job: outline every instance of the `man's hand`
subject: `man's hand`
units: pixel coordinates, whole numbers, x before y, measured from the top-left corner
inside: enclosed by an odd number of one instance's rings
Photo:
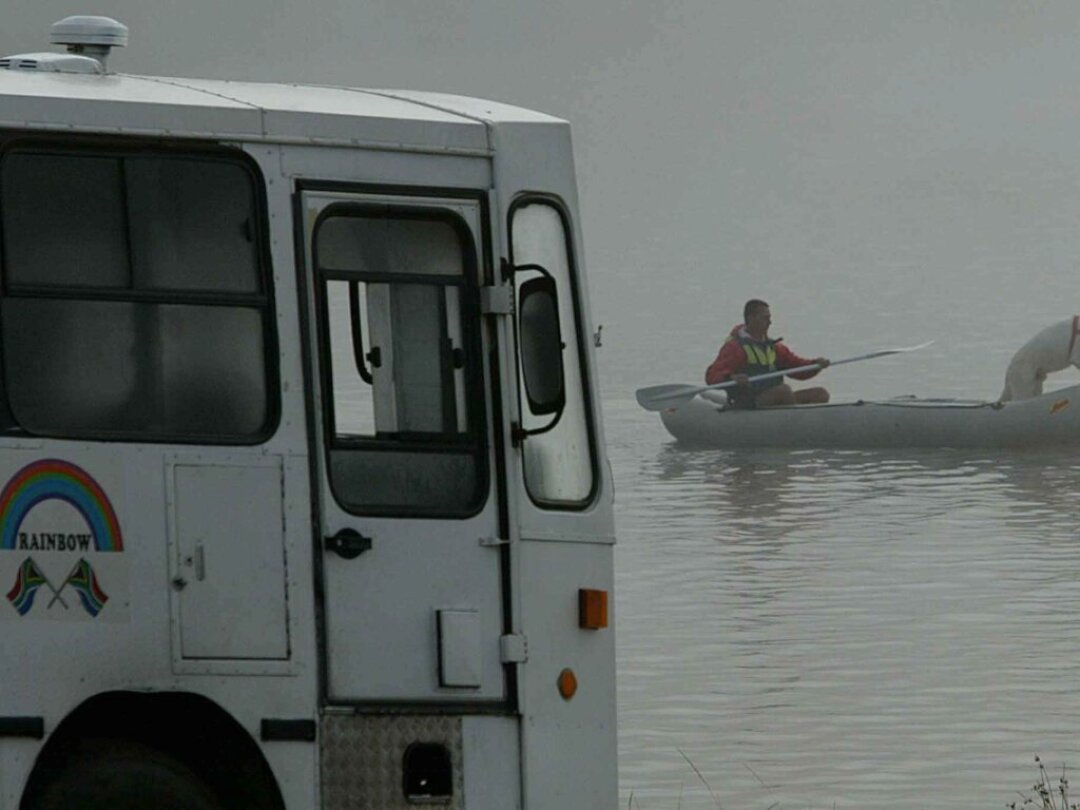
[[[828,367],[831,363],[829,359],[821,357],[822,358],[815,358],[812,363],[819,365],[823,369]]]
[[[731,379],[740,387],[745,387],[749,385],[749,377],[745,374],[740,373],[731,375]]]

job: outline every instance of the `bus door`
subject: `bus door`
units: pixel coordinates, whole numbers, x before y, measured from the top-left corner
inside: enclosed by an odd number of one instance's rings
[[[299,204],[305,242],[307,330],[314,390],[315,464],[320,536],[322,629],[327,701],[345,703],[497,703],[507,698],[498,642],[503,628],[503,601],[490,398],[482,359],[487,356],[479,303],[484,274],[481,198],[428,198],[352,193],[307,187],[300,190]]]

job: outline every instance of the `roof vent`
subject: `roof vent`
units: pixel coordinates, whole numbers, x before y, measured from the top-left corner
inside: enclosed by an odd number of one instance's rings
[[[104,69],[111,47],[125,47],[128,41],[128,27],[109,17],[76,15],[68,17],[53,24],[50,30],[50,42],[67,46],[68,53],[96,59]]]
[[[104,73],[103,64],[96,59],[86,56],[49,52],[21,54],[0,58],[0,70],[47,72],[99,74]]]

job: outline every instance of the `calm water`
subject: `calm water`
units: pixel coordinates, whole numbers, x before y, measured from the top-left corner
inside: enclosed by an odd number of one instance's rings
[[[605,327],[600,359],[609,450],[617,486],[617,607],[621,805],[650,810],[709,808],[835,808],[1004,807],[1035,782],[1034,753],[1055,769],[1080,764],[1080,455],[952,452],[727,452],[677,449],[658,421],[632,400],[635,387],[662,382],[697,382],[745,298],[761,294],[773,303],[774,329],[804,355],[851,356],[867,350],[939,340],[923,352],[832,369],[820,378],[840,397],[915,395],[993,398],[1012,352],[1044,326],[1080,311],[1074,290],[1080,258],[1080,187],[1074,171],[996,170],[985,156],[968,166],[919,163],[906,175],[899,167],[880,200],[802,178],[791,202],[777,202],[776,219],[810,223],[759,242],[721,239],[704,272],[698,256],[672,259],[670,265],[594,273],[594,310]],[[1072,370],[1052,379],[1052,388],[1077,382]],[[832,229],[833,220],[861,227]]]
[[[1035,782],[1034,752],[1056,767],[1080,765],[1080,459],[1072,453],[988,455],[936,452],[728,452],[678,449],[654,417],[614,391],[605,405],[609,449],[617,483],[617,562],[621,802],[643,808],[780,807],[1001,807]]]
[[[612,462],[623,472],[619,496],[620,544],[618,548],[620,748],[624,807],[630,794],[642,808],[715,806],[692,761],[724,807],[846,807],[1001,806],[1034,780],[1033,751],[1049,762],[1079,763],[1080,544],[1076,535],[1080,467],[1067,458],[976,458],[934,454],[688,452],[661,445],[645,455],[631,443],[615,441]],[[611,418],[616,435],[623,416]]]
[[[1080,463],[1070,456],[971,457],[953,453],[787,452],[740,453],[684,450],[635,438],[641,415],[621,405],[609,409],[612,460],[619,483],[618,609],[621,799],[646,808],[744,807],[1001,807],[1034,782],[1033,752],[1049,763],[1080,765],[1080,537]],[[712,787],[715,801],[688,761]]]

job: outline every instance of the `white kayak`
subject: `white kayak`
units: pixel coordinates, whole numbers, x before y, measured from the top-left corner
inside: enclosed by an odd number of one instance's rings
[[[1056,447],[1080,444],[1080,384],[1028,399],[1001,403],[981,400],[902,398],[882,400],[867,400],[749,410],[733,409],[700,395],[660,411],[664,426],[682,444],[717,448],[760,447],[811,448],[1023,448]]]

